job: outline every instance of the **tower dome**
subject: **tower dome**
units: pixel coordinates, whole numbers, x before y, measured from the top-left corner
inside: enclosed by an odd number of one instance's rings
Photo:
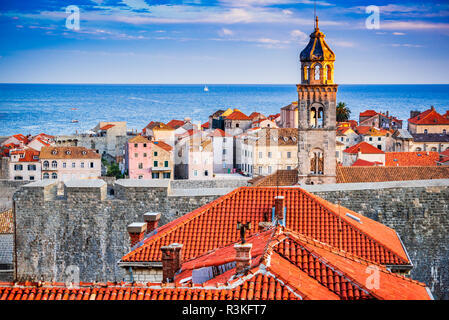
[[[304,50],[300,54],[300,61],[303,62],[328,61],[335,61],[335,54],[330,48],[324,40],[325,36],[319,29],[318,22],[318,17],[316,17],[316,24],[314,32],[310,34],[310,40],[308,44]]]

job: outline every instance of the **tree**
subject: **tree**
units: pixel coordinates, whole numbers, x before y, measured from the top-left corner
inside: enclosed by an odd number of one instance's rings
[[[351,113],[350,109],[345,105],[347,104],[343,102],[339,102],[337,105],[336,110],[336,118],[337,122],[343,122],[348,121]]]

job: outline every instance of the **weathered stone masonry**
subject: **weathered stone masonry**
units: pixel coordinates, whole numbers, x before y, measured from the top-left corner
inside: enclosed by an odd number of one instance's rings
[[[129,237],[125,228],[132,222],[143,222],[143,213],[150,211],[162,212],[160,226],[213,200],[229,190],[223,189],[180,190],[171,190],[169,185],[142,184],[128,180],[119,180],[115,186],[115,197],[106,196],[106,184],[100,186],[79,185],[75,183],[66,185],[64,196],[57,196],[55,188],[50,182],[38,182],[21,188],[14,196],[17,221],[17,251],[18,263],[17,270],[19,279],[38,279],[65,281],[65,269],[72,264],[80,268],[80,281],[113,281],[128,278],[117,264],[118,260],[129,251]],[[318,185],[305,187],[310,191],[334,203],[341,201],[341,205],[352,209],[395,229],[401,238],[414,265],[412,278],[426,283],[437,299],[449,299],[449,180],[431,180],[427,181],[401,182],[393,183]],[[134,274],[136,280],[140,275]]]

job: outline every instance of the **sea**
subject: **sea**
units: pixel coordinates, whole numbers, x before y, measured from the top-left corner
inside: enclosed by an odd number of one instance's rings
[[[208,85],[209,92],[204,90],[204,85],[116,85],[67,84],[0,84],[0,137],[18,133],[34,135],[43,132],[52,135],[82,133],[94,128],[100,121],[126,121],[129,129],[140,131],[151,121],[167,122],[173,119],[191,118],[195,122],[205,123],[210,115],[219,109],[236,108],[249,115],[255,111],[268,115],[279,113],[281,108],[297,100],[296,85]],[[351,119],[358,120],[359,112],[369,109],[388,113],[406,121],[409,117],[411,109],[423,111],[433,106],[442,113],[449,109],[449,85],[340,85],[336,102],[344,102],[351,111]]]

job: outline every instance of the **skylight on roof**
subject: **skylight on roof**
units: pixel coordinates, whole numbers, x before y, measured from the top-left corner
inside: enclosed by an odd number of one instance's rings
[[[362,223],[360,218],[357,217],[349,213],[346,213],[346,217],[347,216],[352,219],[360,223]]]

